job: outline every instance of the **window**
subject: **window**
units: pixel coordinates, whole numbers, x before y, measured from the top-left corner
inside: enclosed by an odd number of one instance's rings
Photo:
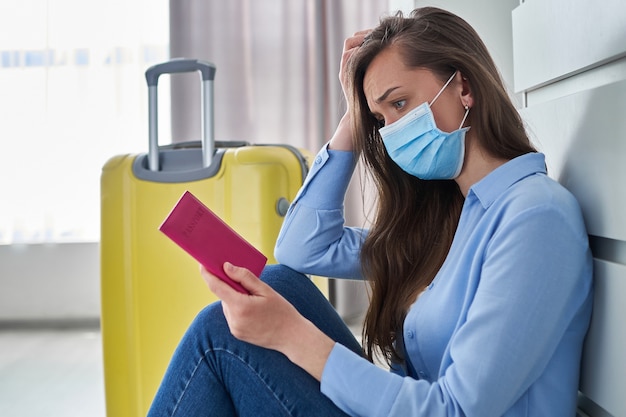
[[[146,151],[148,142],[147,124],[147,90],[144,75],[146,67],[168,58],[169,29],[168,0],[109,0],[101,2],[77,0],[8,0],[0,3],[0,222],[0,244],[70,241],[95,241],[99,239],[100,171],[107,159],[117,154]],[[169,120],[161,120],[161,132],[169,131]],[[162,94],[160,106],[167,107],[167,95]]]

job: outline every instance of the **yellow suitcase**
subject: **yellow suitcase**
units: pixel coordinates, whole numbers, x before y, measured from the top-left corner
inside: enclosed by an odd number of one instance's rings
[[[295,196],[306,174],[308,153],[287,146],[251,145],[214,142],[212,136],[212,86],[215,69],[210,63],[193,60],[175,60],[150,68],[146,73],[150,94],[150,151],[146,154],[114,156],[103,166],[101,180],[101,322],[103,345],[106,409],[108,417],[141,417],[145,416],[174,350],[187,327],[199,310],[216,299],[201,279],[197,262],[158,231],[158,227],[184,191],[189,190],[268,257],[270,263],[274,263],[273,248],[288,204]],[[202,141],[159,147],[156,137],[156,85],[160,74],[201,70],[204,108]],[[326,291],[325,280],[318,280],[318,286]]]

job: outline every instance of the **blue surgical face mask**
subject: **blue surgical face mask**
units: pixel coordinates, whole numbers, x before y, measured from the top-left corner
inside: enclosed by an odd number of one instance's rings
[[[415,108],[395,122],[387,126],[380,128],[379,132],[389,155],[394,162],[407,173],[424,180],[431,180],[454,179],[459,175],[463,165],[465,146],[465,134],[469,127],[462,128],[470,109],[465,106],[465,114],[458,130],[449,133],[441,131],[437,127],[430,107],[453,79],[457,72],[455,72],[430,103],[426,102]]]

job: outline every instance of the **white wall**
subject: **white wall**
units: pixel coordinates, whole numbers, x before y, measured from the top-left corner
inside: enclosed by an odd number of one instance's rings
[[[519,4],[520,0],[437,0],[433,1],[419,0],[413,1],[415,7],[433,6],[445,9],[460,16],[473,26],[486,45],[500,71],[505,83],[516,101],[521,105],[521,99],[513,94],[513,49],[511,24],[512,20],[511,13]],[[394,4],[401,6],[403,11],[410,10],[410,0],[392,0]]]
[[[95,322],[100,317],[99,282],[99,243],[56,243],[58,244],[0,245],[0,323],[29,321],[46,322]]]

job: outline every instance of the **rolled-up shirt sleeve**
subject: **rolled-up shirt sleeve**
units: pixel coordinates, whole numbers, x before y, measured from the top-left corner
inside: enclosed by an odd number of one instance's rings
[[[275,249],[275,258],[281,263],[303,273],[340,278],[361,279],[359,255],[360,248],[366,233],[365,229],[345,226],[344,211],[344,201],[346,192],[355,167],[355,157],[353,152],[329,150],[326,144],[318,153],[304,183],[296,197],[290,206],[278,237]]]

